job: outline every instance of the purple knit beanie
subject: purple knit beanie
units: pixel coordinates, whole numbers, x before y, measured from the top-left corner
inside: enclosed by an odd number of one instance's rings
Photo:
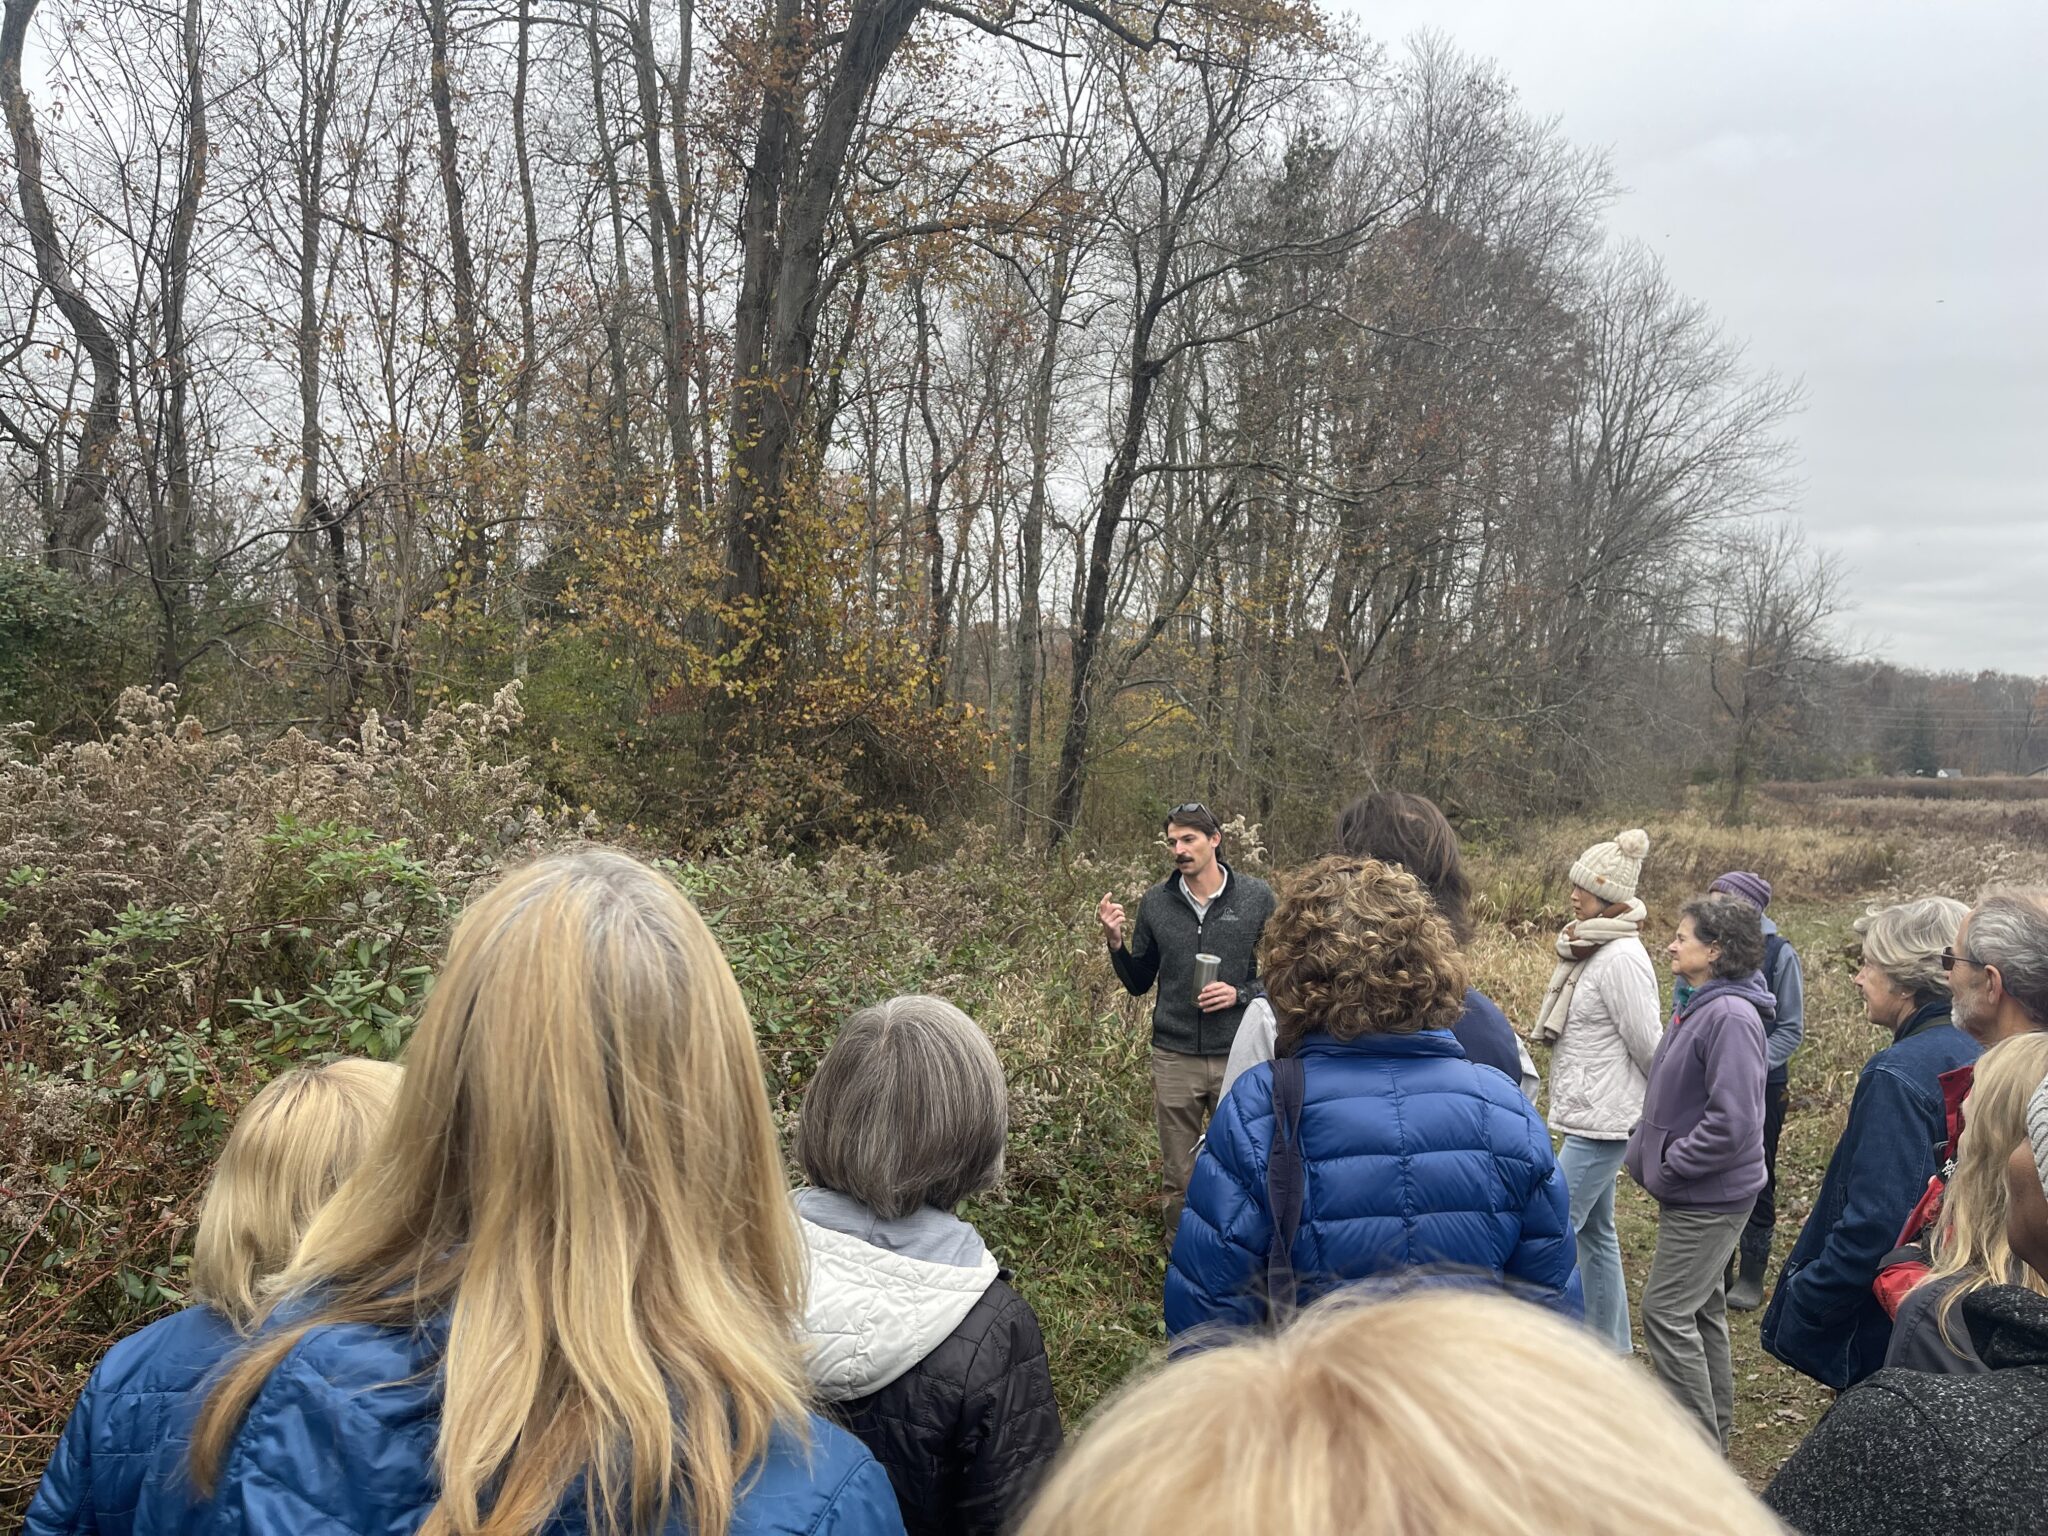
[[[1749,902],[1761,912],[1767,908],[1773,893],[1771,883],[1758,874],[1745,871],[1734,871],[1723,874],[1715,880],[1710,888],[1712,892],[1728,894]]]

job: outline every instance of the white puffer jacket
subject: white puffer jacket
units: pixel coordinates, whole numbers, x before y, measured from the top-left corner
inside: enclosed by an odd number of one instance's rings
[[[1602,945],[1587,961],[1573,992],[1563,1034],[1553,1048],[1550,1070],[1549,1124],[1555,1132],[1600,1140],[1625,1140],[1640,1118],[1651,1064],[1662,1034],[1662,1007],[1657,977],[1645,947],[1637,937],[1623,937]]]

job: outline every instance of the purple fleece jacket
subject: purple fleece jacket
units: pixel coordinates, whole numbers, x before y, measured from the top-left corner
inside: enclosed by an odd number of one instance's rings
[[[1766,1181],[1763,1134],[1766,1058],[1765,1027],[1775,1016],[1775,998],[1759,973],[1739,981],[1714,979],[1695,992],[1667,1029],[1653,1060],[1641,1117],[1628,1145],[1624,1163],[1637,1182],[1662,1203],[1718,1212],[1747,1211]]]

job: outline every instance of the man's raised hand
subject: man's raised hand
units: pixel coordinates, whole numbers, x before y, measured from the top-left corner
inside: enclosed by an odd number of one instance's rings
[[[1119,948],[1123,946],[1126,920],[1125,908],[1113,900],[1112,895],[1105,893],[1098,905],[1098,919],[1104,930],[1109,945],[1113,948]]]

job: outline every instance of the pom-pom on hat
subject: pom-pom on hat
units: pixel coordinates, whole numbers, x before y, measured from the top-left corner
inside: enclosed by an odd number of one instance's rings
[[[1732,871],[1722,875],[1714,881],[1710,888],[1712,892],[1732,895],[1746,901],[1761,911],[1766,910],[1773,895],[1773,889],[1769,881],[1756,873],[1745,871]]]
[[[1609,903],[1625,903],[1635,898],[1641,864],[1649,849],[1648,833],[1640,829],[1630,829],[1620,833],[1614,841],[1599,843],[1586,850],[1571,866],[1569,877],[1572,884],[1588,891]]]

